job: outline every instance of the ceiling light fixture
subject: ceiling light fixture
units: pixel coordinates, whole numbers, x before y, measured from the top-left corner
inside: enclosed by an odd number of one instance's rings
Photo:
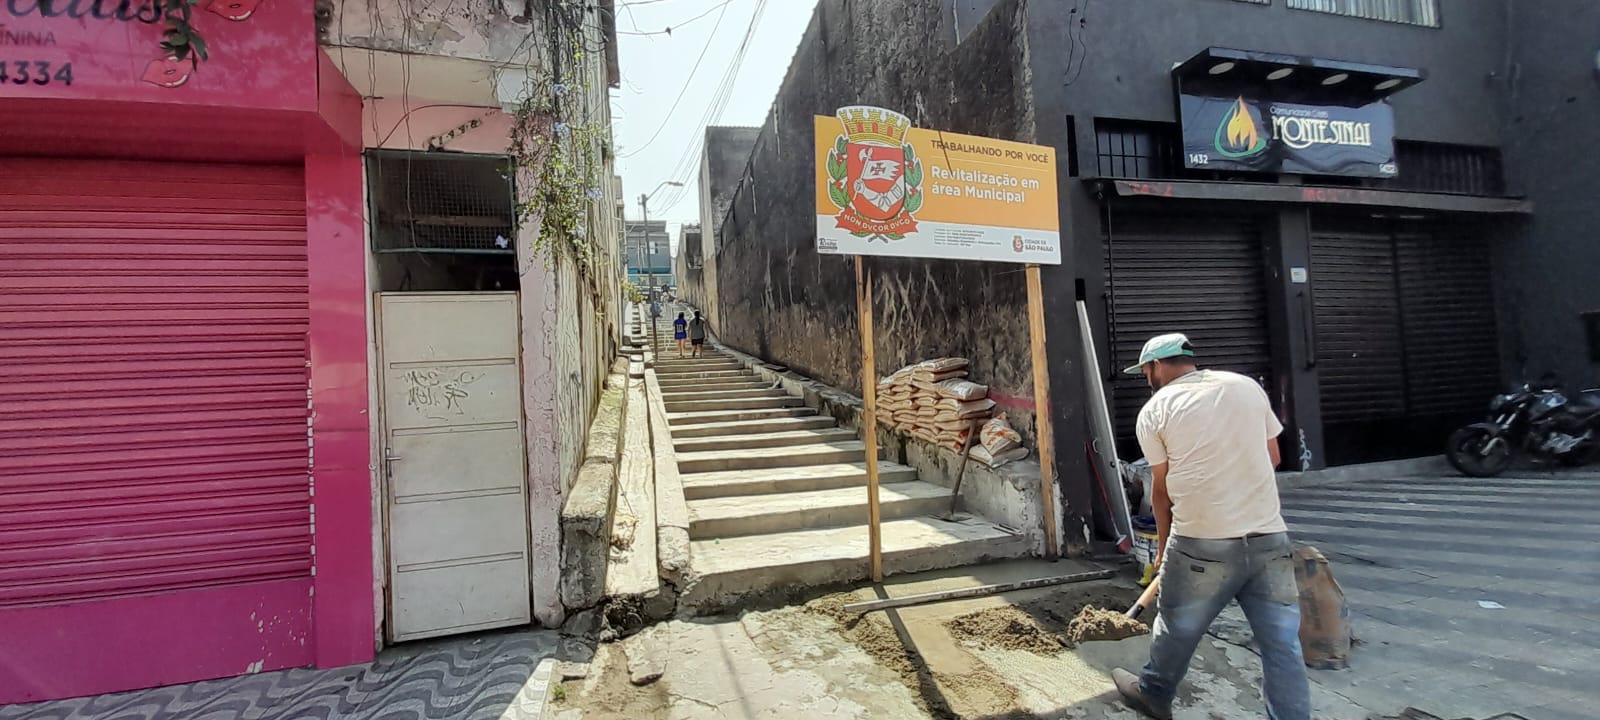
[[[1235,63],[1232,61],[1224,61],[1216,64],[1211,67],[1208,72],[1212,75],[1220,75],[1230,71],[1235,67]]]
[[[1401,84],[1402,80],[1399,78],[1389,78],[1378,83],[1374,86],[1376,90],[1382,91],[1391,89]]]
[[[1274,70],[1266,75],[1268,80],[1280,80],[1293,74],[1295,70],[1292,68],[1285,67]]]
[[[1322,80],[1321,85],[1328,86],[1336,85],[1343,82],[1349,78],[1348,73],[1339,72],[1329,76]]]

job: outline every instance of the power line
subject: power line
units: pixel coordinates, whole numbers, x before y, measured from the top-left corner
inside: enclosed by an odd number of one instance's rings
[[[685,81],[676,98],[664,117],[660,125],[648,140],[637,149],[627,153],[620,153],[619,156],[623,158],[631,157],[641,152],[657,139],[670,122],[671,117],[694,80],[694,76],[713,41],[722,20],[726,13],[727,3],[724,2],[718,15],[716,23]]]
[[[724,0],[724,2],[710,8],[698,15],[675,25],[670,24],[666,26],[664,30],[656,31],[638,31],[637,25],[635,28],[636,32],[618,31],[618,34],[627,35],[637,35],[644,36],[665,34],[670,36],[672,34],[674,27],[681,28],[696,21],[717,10],[723,8],[732,2],[732,0]]]

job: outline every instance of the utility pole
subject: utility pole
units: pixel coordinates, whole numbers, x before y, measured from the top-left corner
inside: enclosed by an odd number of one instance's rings
[[[664,187],[683,187],[683,183],[675,181],[663,181],[651,192],[640,196],[640,203],[643,220],[643,245],[650,245],[650,228],[648,224],[648,199]],[[649,250],[642,249],[642,253],[651,264],[647,271],[648,275],[647,285],[648,291],[653,294],[655,282],[653,260],[649,260]]]

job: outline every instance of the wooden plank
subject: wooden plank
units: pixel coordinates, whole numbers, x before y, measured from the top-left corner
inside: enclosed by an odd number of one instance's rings
[[[1040,488],[1045,537],[1045,557],[1052,560],[1059,557],[1059,549],[1055,495],[1056,491],[1053,426],[1049,400],[1050,390],[1042,302],[1042,290],[1039,265],[1028,264],[1025,271],[1027,287],[1027,304],[1033,375],[1033,391],[1035,402],[1035,423],[1038,457],[1041,470]]]
[[[861,334],[861,372],[863,391],[863,413],[862,428],[867,472],[870,576],[874,582],[882,582],[882,569],[880,513],[878,493],[878,451],[877,446],[875,353],[873,336],[872,279],[864,267],[862,256],[855,257],[858,320]]]
[[[1118,571],[1111,569],[1093,571],[972,587],[943,590],[899,597],[845,604],[842,609],[847,612],[862,613],[928,603],[961,599],[1066,584],[1112,578]]]

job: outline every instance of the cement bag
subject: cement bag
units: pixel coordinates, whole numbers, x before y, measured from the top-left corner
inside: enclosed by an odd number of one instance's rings
[[[965,380],[946,380],[935,384],[935,390],[941,397],[955,399],[963,402],[979,400],[987,397],[988,387],[980,384]]]
[[[940,413],[954,412],[956,417],[962,419],[987,417],[996,405],[992,400],[986,399],[964,402],[951,398],[938,401],[937,407]]]
[[[1010,424],[1005,414],[1000,413],[983,424],[980,434],[980,443],[991,455],[1000,453],[1021,446],[1021,437]]]
[[[966,369],[969,363],[966,358],[952,357],[945,357],[923,361],[907,367],[913,374],[929,376]]]
[[[1010,462],[1026,458],[1030,452],[1024,447],[1015,447],[996,453],[991,453],[981,444],[973,446],[968,452],[969,457],[992,468],[996,468]]]
[[[1350,620],[1350,612],[1343,591],[1331,573],[1331,566],[1323,554],[1314,547],[1306,546],[1294,550],[1295,577],[1298,588],[1301,613],[1300,638],[1306,665],[1314,669],[1348,669],[1353,636]]]

